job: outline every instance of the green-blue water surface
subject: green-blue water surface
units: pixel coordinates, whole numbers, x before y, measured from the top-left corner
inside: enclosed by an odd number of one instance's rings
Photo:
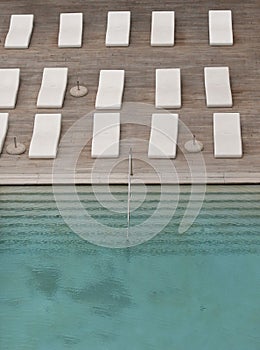
[[[260,350],[260,186],[209,186],[201,211],[191,228],[184,234],[178,234],[178,227],[189,198],[189,187],[183,186],[175,215],[165,229],[154,238],[138,246],[124,249],[113,249],[96,246],[78,237],[64,222],[56,206],[51,187],[1,187],[0,195],[0,350],[7,350],[87,350]],[[126,214],[111,215],[95,200],[90,187],[79,187],[78,191],[86,209],[90,211],[93,218],[110,224],[125,227]],[[155,187],[150,187],[145,202],[131,214],[133,225],[150,215],[156,205],[157,192]],[[122,203],[126,203],[127,195],[123,187],[114,187],[115,197]],[[73,202],[70,209],[73,216]]]

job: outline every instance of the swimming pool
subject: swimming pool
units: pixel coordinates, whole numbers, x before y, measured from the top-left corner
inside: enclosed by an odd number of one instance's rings
[[[260,322],[260,186],[208,186],[206,196],[200,213],[189,230],[183,234],[178,234],[178,228],[189,199],[189,187],[182,186],[176,211],[170,222],[161,233],[143,244],[124,249],[109,249],[91,244],[77,236],[64,222],[56,206],[51,187],[24,187],[2,187],[0,191],[0,303],[1,307],[0,326],[0,349],[51,349],[136,350],[165,349],[258,350],[260,346],[259,326]],[[92,217],[107,225],[126,228],[126,212],[115,215],[108,212],[106,208],[96,201],[90,187],[77,186],[79,196]],[[158,187],[150,186],[145,200],[139,208],[132,213],[132,225],[136,225],[153,212],[157,204]],[[126,202],[127,195],[124,187],[116,186],[111,189],[120,204]],[[74,206],[66,199],[72,215]],[[91,224],[86,230],[92,230]]]

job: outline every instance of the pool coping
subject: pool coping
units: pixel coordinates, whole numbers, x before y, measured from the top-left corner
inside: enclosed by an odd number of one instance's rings
[[[177,184],[187,185],[194,184],[222,184],[260,184],[260,173],[256,172],[228,172],[222,173],[207,173],[206,177],[202,174],[192,174],[186,173],[177,174],[177,177],[169,173],[160,173],[160,179],[156,176],[152,174],[134,174],[131,178],[132,183],[139,184],[147,184],[151,185],[170,184],[176,185]],[[94,176],[90,174],[77,174],[73,175],[69,174],[64,174],[56,175],[54,180],[52,174],[8,174],[0,175],[0,185],[46,185],[59,184],[66,185],[64,184],[72,185],[70,184],[85,185],[98,184],[102,185],[107,184],[120,185],[124,185],[128,183],[128,175],[122,173],[110,174],[109,179],[106,174],[99,173]]]

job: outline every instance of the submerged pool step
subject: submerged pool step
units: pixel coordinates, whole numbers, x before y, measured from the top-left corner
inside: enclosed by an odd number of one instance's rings
[[[27,192],[20,191],[12,192],[3,192],[4,187],[1,188],[0,195],[1,201],[8,200],[15,201],[39,201],[43,200],[47,201],[49,200],[54,201],[54,194],[52,191],[48,191],[44,192],[44,186],[41,192],[33,192],[35,191]],[[244,192],[245,193],[235,192],[228,192],[228,187],[226,192],[206,192],[205,196],[208,201],[215,200],[219,201],[220,200],[228,201],[232,196],[232,200],[241,201],[245,201],[260,200],[260,191]],[[91,198],[97,196],[103,200],[110,199],[112,195],[112,197],[119,200],[127,195],[127,187],[124,187],[124,190],[113,190],[112,192],[102,191],[93,192],[90,187],[89,191],[82,192],[80,191],[76,193],[82,200]],[[184,192],[174,191],[169,190],[163,192],[163,196],[170,198],[191,198],[191,191]],[[59,193],[55,193],[56,198],[63,200],[71,200],[71,199],[75,193],[67,192],[63,192]],[[146,192],[150,199],[158,199],[162,194],[158,191],[151,190]],[[139,189],[137,191],[135,187],[132,187],[132,195],[141,198],[145,197],[145,193]],[[196,201],[196,198],[200,198],[205,193],[201,192],[193,192],[192,196]]]
[[[229,194],[225,194],[225,199],[222,194],[213,194],[215,195],[207,194],[204,199],[200,196],[193,196],[193,197],[181,195],[179,198],[168,194],[162,198],[157,194],[149,194],[145,197],[141,194],[132,193],[131,202],[134,208],[135,204],[148,208],[159,204],[163,207],[172,207],[178,205],[178,207],[186,207],[188,203],[195,205],[199,205],[203,204],[203,208],[210,209],[208,210],[226,207],[224,208],[249,209],[260,209],[260,196],[254,195],[243,197],[234,197]],[[102,193],[97,198],[92,194],[85,195],[83,196],[79,195],[79,200],[72,196],[66,196],[62,195],[57,197],[58,203],[62,203],[63,208],[69,207],[73,208],[80,200],[83,206],[87,206],[89,209],[101,206],[112,208],[127,208],[127,193],[120,193],[114,197]],[[38,194],[36,196],[27,194],[13,197],[6,194],[0,194],[0,210],[11,210],[31,208],[33,210],[34,208],[51,209],[52,207],[54,210],[57,206],[54,196],[49,194],[42,196]]]
[[[260,250],[260,244],[259,239],[248,237],[228,237],[222,234],[218,237],[204,237],[195,234],[191,235],[186,235],[160,234],[140,245],[130,248],[129,253],[129,258],[137,254],[141,254],[145,257],[145,254],[185,254],[189,255],[201,253],[210,254],[259,254]],[[95,254],[96,251],[100,252],[99,248],[85,240],[74,234],[55,234],[47,233],[44,235],[30,235],[26,234],[15,236],[11,235],[1,238],[0,250],[7,252],[9,249],[11,255],[15,251],[19,254],[37,254],[41,251],[45,251],[48,254],[55,252],[62,254],[62,255],[75,252],[85,254]],[[115,255],[124,255],[129,251],[125,249],[115,250]],[[100,235],[100,242],[104,242],[103,235]]]
[[[131,207],[139,207],[131,213],[131,220],[130,233],[139,224],[147,220],[144,226],[147,231],[162,227],[165,222],[171,221],[160,233],[144,245],[154,252],[175,253],[205,252],[222,253],[235,252],[239,254],[245,252],[260,253],[260,186],[241,193],[237,192],[238,186],[229,191],[227,186],[225,193],[222,188],[219,193],[216,188],[206,194],[200,213],[190,229],[181,236],[178,232],[179,227],[190,199],[189,187],[178,197],[177,191],[170,191],[164,195],[165,200],[160,202],[161,210],[155,222],[149,219],[156,209],[159,203],[160,197],[158,190],[151,189],[144,202],[142,202],[144,195],[141,191],[133,192]],[[64,222],[55,202],[51,187],[41,187],[39,191],[31,192],[33,188],[19,187],[6,192],[1,187],[0,194],[0,244],[0,249],[14,249],[23,241],[23,249],[54,250],[61,253],[67,244],[72,249],[95,250],[92,246],[77,236]],[[113,197],[100,187],[97,197],[85,187],[80,187],[79,197],[93,221],[82,218],[75,206],[74,197],[67,193],[57,195],[68,218],[72,220],[77,227],[96,232],[97,236],[102,238],[107,226],[122,229],[122,235],[126,235],[126,224],[127,195],[126,187],[114,187]],[[198,193],[192,197],[192,205],[196,208],[188,212],[187,219],[192,219],[201,203],[202,194]],[[139,253],[146,248],[136,247],[133,252]],[[177,209],[172,217],[173,208],[177,202],[179,198]],[[103,225],[100,229],[94,221]]]
[[[38,192],[36,197],[25,194],[19,195],[19,202],[16,196],[1,195],[0,200],[0,224],[6,224],[10,220],[16,219],[16,221],[24,217],[26,220],[27,224],[32,224],[39,219],[43,222],[50,220],[61,215],[54,200],[52,194],[47,194],[40,200]],[[256,220],[260,220],[260,201],[254,199],[246,201],[238,201],[225,194],[227,200],[223,200],[222,195],[214,194],[214,198],[207,194],[199,215],[201,224],[206,226],[208,220],[214,218],[216,222],[220,220],[222,224],[236,223],[237,215],[240,218],[239,223],[241,225],[245,219],[247,225],[251,226],[252,219]],[[140,220],[145,219],[154,213],[160,204],[160,217],[162,220],[173,215],[174,219],[179,221],[187,208],[188,203],[187,196],[181,196],[179,203],[172,202],[171,196],[163,201],[159,201],[158,195],[149,195],[144,202],[138,201],[138,197],[133,196],[131,204],[132,209],[131,214],[132,220]],[[100,202],[91,195],[84,196],[84,200],[82,200],[82,205],[86,210],[87,213],[96,219],[100,218],[105,222],[112,219],[112,224],[114,224],[113,220],[126,220],[127,202],[127,193],[119,192],[119,201],[111,201],[111,197],[106,194],[102,193],[103,197],[99,197]],[[66,216],[72,217],[78,214],[78,208],[74,209],[75,202],[66,197],[61,197],[66,199],[61,201],[62,207]],[[188,213],[188,217],[194,216],[201,203],[195,200],[191,203],[195,206],[194,210],[189,209]],[[177,204],[177,210],[174,210]]]
[[[259,231],[260,219],[253,216],[240,216],[238,220],[237,215],[231,215],[224,212],[220,215],[213,215],[211,216],[200,214],[196,219],[192,226],[187,233],[206,234],[218,235],[224,227],[224,231],[226,235],[238,235],[242,233],[250,236],[255,235],[259,235]],[[33,215],[11,216],[1,217],[1,233],[8,232],[9,234],[26,232],[37,233],[60,232],[60,228],[64,228],[64,222],[61,216],[56,214],[52,215],[50,214],[41,216],[37,215]],[[86,230],[90,230],[98,224],[110,227],[116,227],[127,228],[127,219],[126,214],[114,215],[102,213],[98,215],[93,215],[89,218],[82,217],[79,215],[71,213],[65,218],[78,227],[86,227]],[[145,214],[131,215],[131,226],[139,225],[145,222],[145,227],[148,231],[149,225],[156,226],[163,226],[169,222],[168,226],[162,231],[165,233],[170,233],[174,234],[178,233],[178,229],[183,217],[183,212],[177,211],[174,216],[161,214],[154,220],[150,220],[150,215]],[[67,231],[63,229],[64,232],[70,232],[69,227]]]

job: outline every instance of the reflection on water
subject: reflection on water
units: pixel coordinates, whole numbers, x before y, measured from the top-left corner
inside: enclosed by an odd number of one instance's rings
[[[48,297],[52,297],[56,293],[58,285],[59,273],[60,272],[56,269],[48,268],[42,268],[38,269],[34,269],[31,271],[32,275],[32,281],[31,279],[32,286],[33,286],[39,291],[46,295]]]

